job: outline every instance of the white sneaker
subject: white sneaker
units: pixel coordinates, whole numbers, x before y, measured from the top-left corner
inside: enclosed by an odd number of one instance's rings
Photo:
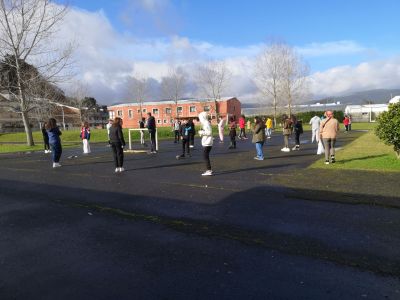
[[[120,167],[119,170],[119,172],[124,172],[126,170],[122,167]]]
[[[44,150],[44,153],[49,153],[49,151],[48,150]]]
[[[212,176],[213,174],[212,170],[208,170],[206,171],[200,175],[204,176]]]
[[[63,166],[59,163],[53,163],[53,168],[57,168]]]
[[[290,148],[286,147],[285,147],[281,149],[281,151],[286,152],[290,152]]]
[[[118,170],[121,168],[116,168],[115,171],[115,173],[117,173],[121,170]]]

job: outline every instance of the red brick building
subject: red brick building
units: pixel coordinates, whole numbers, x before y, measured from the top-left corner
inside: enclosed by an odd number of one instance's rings
[[[110,106],[106,109],[108,109],[110,119],[114,119],[116,117],[120,117],[123,119],[125,128],[138,128],[138,123],[141,117],[147,117],[147,113],[150,111],[155,118],[158,127],[167,126],[171,126],[175,118],[196,118],[201,111],[208,111],[211,116],[215,125],[216,112],[214,100],[206,99],[194,99],[192,100],[179,100],[177,104],[173,101],[143,102],[141,111],[138,103],[129,103]],[[241,103],[238,99],[233,97],[234,98],[223,98],[217,101],[218,110],[220,115],[225,117],[227,114],[236,116],[237,121],[241,113]]]

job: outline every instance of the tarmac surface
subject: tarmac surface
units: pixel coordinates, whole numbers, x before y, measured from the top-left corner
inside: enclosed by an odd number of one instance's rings
[[[316,155],[316,146],[307,142],[299,151],[281,152],[282,135],[274,135],[264,146],[265,161],[254,160],[255,148],[251,141],[239,141],[237,150],[227,150],[228,142],[221,144],[216,140],[210,156],[215,176],[201,177],[204,167],[200,142],[196,140],[192,158],[176,160],[175,156],[181,152],[181,146],[168,141],[161,141],[159,154],[125,153],[125,172],[115,175],[111,151],[105,144],[92,145],[91,155],[81,155],[81,149],[68,149],[63,152],[60,169],[52,169],[50,155],[42,153],[0,155],[0,299],[400,299],[400,193],[391,196],[369,195],[369,200],[384,201],[382,205],[364,201],[365,194],[353,194],[351,199],[337,192],[333,199],[318,191],[322,183],[317,177],[315,187],[306,186],[300,191],[276,183],[278,178],[285,178],[323,158]],[[360,131],[339,139],[338,148],[358,136]],[[307,131],[302,140],[311,138]],[[348,185],[357,184],[357,177]]]

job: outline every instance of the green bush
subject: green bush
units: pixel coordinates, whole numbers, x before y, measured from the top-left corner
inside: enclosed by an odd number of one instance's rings
[[[380,114],[377,120],[378,124],[375,130],[376,135],[387,145],[392,145],[397,155],[397,158],[400,159],[400,102],[398,103],[389,105],[389,110]]]

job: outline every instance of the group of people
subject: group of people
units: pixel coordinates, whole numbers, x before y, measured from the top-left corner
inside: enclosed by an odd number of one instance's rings
[[[325,152],[325,164],[335,163],[335,146],[337,133],[339,130],[339,123],[333,116],[333,111],[327,111],[323,117],[314,116],[310,121],[312,133],[312,143],[316,142],[323,145],[323,152]],[[119,116],[107,123],[107,130],[109,142],[113,154],[116,173],[124,171],[124,148],[126,145],[122,129],[123,121]],[[53,169],[62,166],[59,162],[62,152],[61,141],[60,137],[62,133],[59,129],[54,118],[50,118],[48,122],[44,123],[42,130],[45,147],[45,153],[52,153]],[[182,140],[182,153],[175,158],[179,159],[192,156],[190,150],[193,146],[194,137],[196,133],[193,119],[187,119],[182,121],[176,120],[172,126],[175,136],[174,143],[180,143]],[[284,147],[280,151],[287,152],[300,149],[300,136],[303,132],[302,120],[297,120],[294,115],[289,116],[283,115],[282,123],[284,142]],[[201,125],[201,129],[198,133],[201,139],[206,170],[202,175],[207,176],[213,175],[210,159],[210,154],[214,140],[210,120],[210,116],[205,112],[201,112],[198,117]],[[255,160],[264,160],[263,146],[267,138],[271,138],[273,123],[271,118],[263,118],[256,116],[254,121],[252,141],[255,145],[256,153]],[[144,135],[145,128],[149,132],[151,145],[150,154],[157,153],[156,146],[156,121],[149,111],[146,118],[142,118],[139,123],[141,138],[141,144],[145,146]],[[218,121],[218,130],[220,143],[224,143],[224,130],[226,125],[229,130],[230,144],[228,149],[236,149],[237,124],[234,115],[227,120],[220,116]],[[89,143],[90,137],[90,129],[87,121],[82,124],[80,135],[83,145],[83,153],[87,154],[91,152]],[[243,115],[239,118],[240,139],[247,139],[245,128],[245,116]],[[295,136],[295,146],[290,150],[289,143],[289,137],[293,132]]]

